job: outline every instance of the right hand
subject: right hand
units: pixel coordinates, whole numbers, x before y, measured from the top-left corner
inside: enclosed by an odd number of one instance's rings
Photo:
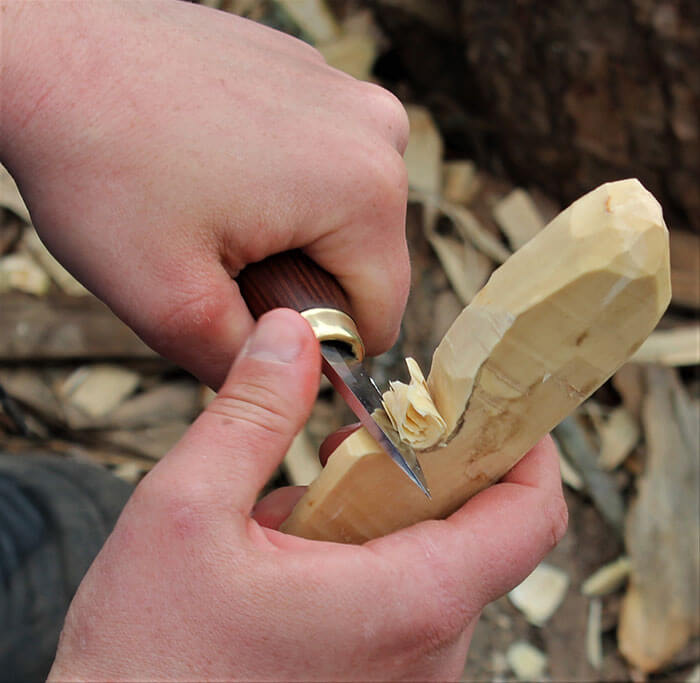
[[[557,453],[551,439],[542,440],[501,482],[481,492],[446,520],[424,522],[358,546],[312,541],[274,531],[282,507],[290,505],[289,489],[280,489],[253,508],[259,491],[278,466],[293,438],[307,418],[316,393],[320,360],[317,342],[306,322],[295,312],[280,310],[265,314],[234,365],[221,391],[178,443],[139,484],[113,532],[84,579],[67,616],[51,680],[442,680],[459,679],[480,609],[524,579],[563,534],[566,524]]]
[[[232,280],[247,264],[288,249],[300,248],[339,280],[370,355],[387,349],[397,336],[409,286],[409,265],[405,239],[406,175],[402,157],[408,134],[407,115],[396,98],[378,86],[358,81],[328,66],[315,49],[297,39],[230,14],[176,0],[141,0],[71,3],[0,0],[3,42],[3,90],[0,94],[0,155],[18,181],[39,234],[58,259],[157,350],[217,388],[254,323]]]

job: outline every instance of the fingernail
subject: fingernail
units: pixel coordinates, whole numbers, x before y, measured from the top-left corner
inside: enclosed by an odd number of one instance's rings
[[[268,361],[290,363],[298,359],[302,349],[302,339],[297,328],[279,315],[265,316],[259,321],[253,333],[244,346],[242,355]]]

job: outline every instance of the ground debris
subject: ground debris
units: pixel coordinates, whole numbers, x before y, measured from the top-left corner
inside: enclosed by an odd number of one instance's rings
[[[554,429],[553,433],[565,455],[584,481],[585,489],[590,495],[594,503],[604,517],[617,532],[621,534],[624,514],[624,502],[614,480],[609,473],[603,471],[598,465],[598,459],[587,432],[581,425],[575,416],[570,416],[563,421]]]
[[[700,472],[697,413],[698,406],[688,396],[674,371],[651,366],[646,372],[648,394],[644,402],[643,417],[647,446],[647,458],[645,470],[639,482],[639,495],[627,514],[625,540],[631,564],[630,583],[623,602],[618,633],[620,650],[635,667],[646,672],[656,671],[669,661],[700,628],[698,576],[700,572],[700,505],[698,499]]]
[[[590,600],[586,633],[586,654],[589,662],[594,669],[598,670],[602,669],[603,659],[602,635],[601,630],[602,602],[600,598],[595,598]]]
[[[135,391],[141,381],[137,373],[117,365],[105,364],[92,364],[77,368],[64,382],[60,389],[60,394],[68,406],[77,409],[78,415],[82,415],[83,419],[69,415],[68,419],[69,423],[76,422],[75,426],[84,426],[87,417],[88,424],[92,419],[103,417],[115,409],[131,394]]]
[[[72,296],[85,296],[89,291],[79,282],[56,260],[43,243],[35,229],[29,225],[24,231],[20,246],[21,249],[27,252],[41,265],[44,270],[62,291]]]
[[[42,296],[47,293],[50,287],[50,280],[44,269],[30,257],[23,254],[16,253],[0,257],[0,293],[15,290],[38,296]]]
[[[700,364],[700,324],[684,326],[679,326],[669,330],[658,330],[652,333],[633,356],[631,361],[638,363],[654,363],[669,366],[684,366]]]
[[[607,564],[597,570],[584,581],[581,588],[581,592],[588,597],[601,597],[613,592],[622,586],[626,581],[630,572],[630,561],[625,555],[612,562]]]
[[[528,621],[537,626],[543,626],[556,610],[564,599],[569,586],[569,578],[567,573],[557,567],[543,562],[521,583],[508,593],[509,599],[525,616]]]
[[[507,238],[514,251],[520,248],[545,227],[545,222],[530,195],[524,189],[516,188],[494,206],[493,211],[494,217]]]
[[[634,416],[624,407],[618,407],[609,412],[606,419],[595,425],[600,439],[600,452],[598,458],[598,464],[603,470],[610,471],[621,465],[638,443],[640,436],[640,428]]]
[[[515,674],[518,680],[527,681],[532,681],[539,680],[544,676],[547,666],[547,659],[546,655],[534,646],[525,641],[518,641],[510,646],[506,653],[506,659],[510,667]]]

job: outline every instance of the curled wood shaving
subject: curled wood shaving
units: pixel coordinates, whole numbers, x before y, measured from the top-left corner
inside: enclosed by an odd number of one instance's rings
[[[383,404],[386,415],[402,440],[417,449],[422,450],[432,447],[439,443],[446,433],[446,423],[435,406],[423,374],[415,360],[409,357],[406,361],[410,375],[409,385],[399,381],[390,382],[390,389],[383,394]]]

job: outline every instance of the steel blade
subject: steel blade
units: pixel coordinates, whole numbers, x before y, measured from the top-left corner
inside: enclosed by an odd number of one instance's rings
[[[394,430],[382,429],[372,417],[373,411],[383,408],[381,395],[375,383],[367,373],[363,365],[344,345],[332,342],[322,342],[320,346],[323,359],[323,371],[331,383],[344,399],[363,425],[392,459],[411,480],[415,484],[430,498],[430,494],[421,468],[414,451],[409,445],[402,442]]]

